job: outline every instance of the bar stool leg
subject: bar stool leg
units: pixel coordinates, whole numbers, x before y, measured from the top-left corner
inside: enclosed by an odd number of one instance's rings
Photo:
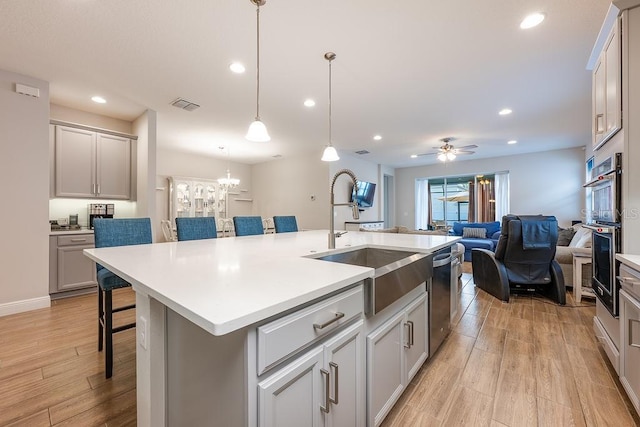
[[[102,351],[103,347],[104,333],[104,328],[103,324],[104,320],[104,309],[103,292],[102,288],[98,285],[98,312],[99,316],[98,323],[98,330],[99,334],[98,345],[98,352]]]
[[[105,312],[104,316],[105,320],[105,339],[106,343],[105,364],[105,375],[107,379],[112,377],[113,363],[113,330],[112,319],[113,321],[112,292],[110,289],[105,292]]]

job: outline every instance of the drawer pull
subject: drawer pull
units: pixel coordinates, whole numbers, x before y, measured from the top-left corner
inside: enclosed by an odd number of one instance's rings
[[[88,240],[85,238],[75,238],[71,239],[71,242],[85,242]]]
[[[335,313],[335,317],[321,324],[314,323],[313,325],[314,329],[323,329],[328,326],[337,321],[345,316],[345,314],[340,312],[336,312],[338,313]]]
[[[329,407],[330,397],[329,393],[330,383],[329,379],[330,379],[330,372],[324,369],[320,369],[320,373],[324,378],[324,405],[320,404],[320,408],[322,412],[329,413],[330,408]]]

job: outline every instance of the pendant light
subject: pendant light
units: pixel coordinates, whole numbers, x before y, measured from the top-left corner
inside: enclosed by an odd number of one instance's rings
[[[257,142],[267,142],[271,139],[264,124],[260,119],[259,110],[260,77],[260,20],[259,16],[260,12],[260,6],[263,6],[266,2],[266,0],[249,0],[256,5],[257,29],[257,72],[256,76],[257,80],[256,95],[256,114],[255,121],[251,123],[245,138],[250,141]]]
[[[332,145],[332,134],[331,111],[331,102],[332,98],[331,93],[331,72],[332,60],[336,59],[336,54],[332,52],[327,52],[324,56],[325,59],[329,61],[329,121],[329,142],[327,146],[324,150],[321,160],[329,162],[340,160],[336,150]]]

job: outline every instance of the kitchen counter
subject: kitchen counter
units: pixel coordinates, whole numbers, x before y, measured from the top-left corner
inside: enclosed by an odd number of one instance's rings
[[[635,269],[640,271],[640,255],[620,254],[616,254],[616,259],[629,266]]]
[[[51,230],[49,234],[51,236],[65,235],[76,234],[93,234],[94,230],[87,229],[85,228],[80,228],[82,229],[70,230]]]
[[[367,246],[429,253],[451,244],[460,238],[451,236],[350,232],[336,239],[336,250],[327,250],[328,231],[317,230],[295,233],[269,234],[236,238],[215,239],[110,248],[86,249],[84,253],[131,283],[135,291],[152,297],[214,335],[223,335],[311,301],[373,276],[375,271],[371,268],[327,262],[310,259],[332,252],[341,252]]]
[[[351,232],[336,239],[336,249],[328,250],[328,230],[311,231],[94,249],[85,249],[84,254],[129,281],[136,293],[136,332],[137,422],[138,426],[205,425],[215,418],[221,425],[254,426],[261,424],[258,407],[265,408],[268,403],[257,395],[270,388],[271,382],[318,354],[323,342],[276,372],[260,370],[257,357],[265,354],[264,341],[259,345],[258,326],[263,334],[291,324],[289,319],[307,319],[311,322],[326,321],[326,309],[337,315],[336,299],[356,298],[362,311],[362,280],[374,276],[375,269],[312,259],[310,258],[367,247],[429,253],[451,245],[460,239],[454,236]],[[424,306],[426,288],[419,285],[380,314],[362,319],[343,333],[349,333],[357,327],[359,344],[348,348],[362,348],[356,367],[363,373],[367,371],[364,355],[364,333],[375,328],[383,329],[382,323],[409,312],[408,304],[413,301],[412,307]],[[310,333],[312,337],[322,337],[316,328],[341,327],[341,322],[334,320],[301,333],[292,323],[278,348],[286,347]],[[341,391],[342,398],[358,396],[358,418],[365,420],[364,386],[357,391]],[[293,395],[302,397],[312,388],[320,387],[320,369],[315,364],[313,380]],[[304,314],[321,307],[325,310],[317,319]],[[320,416],[320,407],[315,404],[305,408]],[[397,357],[399,367],[401,354],[392,349],[391,358]],[[285,403],[285,411],[299,406]],[[395,339],[392,344],[404,349]],[[312,399],[321,395],[314,390]]]

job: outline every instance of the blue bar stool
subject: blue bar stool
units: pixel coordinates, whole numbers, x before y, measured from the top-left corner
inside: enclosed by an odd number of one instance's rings
[[[298,231],[297,221],[295,216],[274,216],[273,218],[275,230],[276,233],[294,232]]]
[[[136,308],[134,304],[113,308],[112,299],[112,290],[131,286],[132,285],[96,262],[98,288],[99,337],[98,352],[103,350],[103,341],[106,347],[105,362],[105,378],[111,378],[113,369],[113,334],[125,330],[135,327],[135,322],[113,328],[113,313]],[[152,235],[150,218],[114,219],[105,219],[101,218],[94,221],[95,248],[145,244],[152,244]]]
[[[176,223],[178,241],[196,240],[217,238],[217,231],[216,222],[214,217],[181,217],[175,219]]]
[[[235,233],[236,236],[246,236],[264,234],[264,230],[261,216],[235,216],[233,218]]]

